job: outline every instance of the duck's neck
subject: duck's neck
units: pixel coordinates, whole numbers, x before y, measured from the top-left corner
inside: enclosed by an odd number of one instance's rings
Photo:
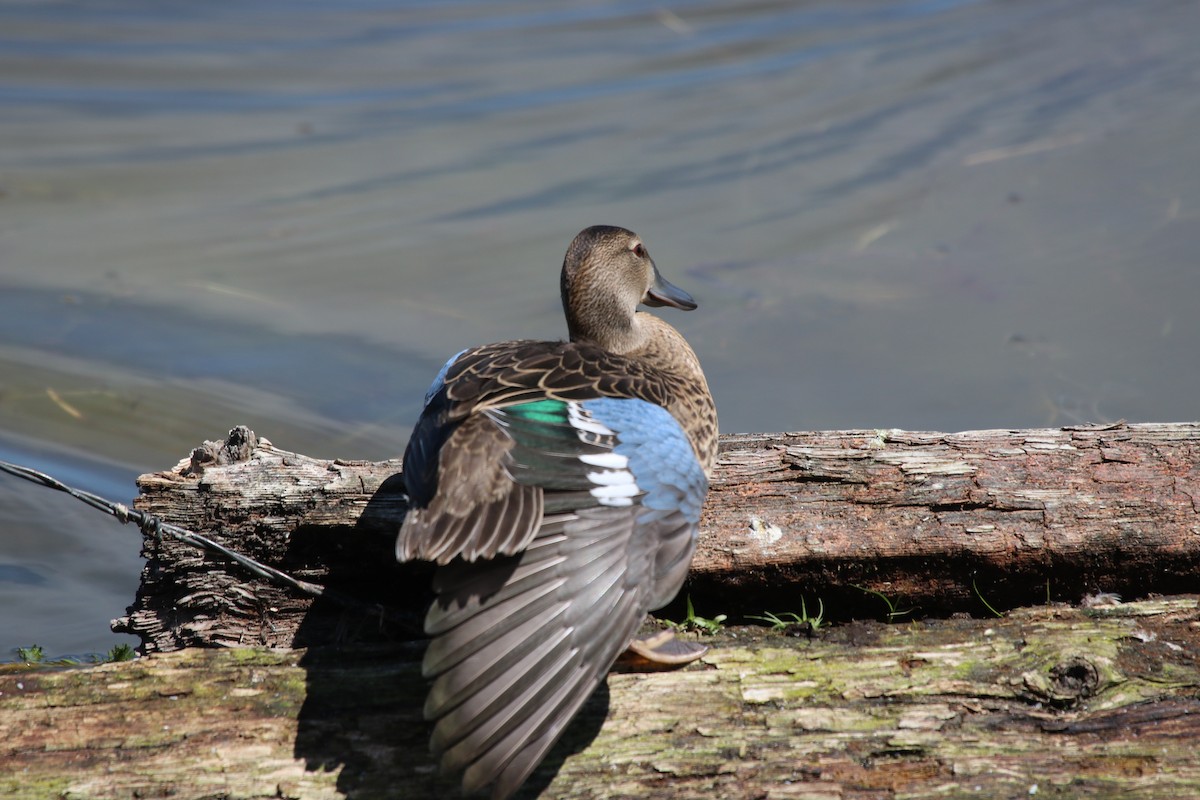
[[[611,352],[624,355],[640,350],[646,345],[647,329],[641,319],[652,315],[636,312],[631,316],[614,297],[610,303],[595,297],[575,314],[568,309],[567,320],[570,340],[574,342],[589,342],[598,345]]]
[[[655,315],[643,312],[636,312],[632,321],[632,347],[618,352],[645,362],[660,370],[703,382],[704,376],[698,358],[684,337],[672,326]]]

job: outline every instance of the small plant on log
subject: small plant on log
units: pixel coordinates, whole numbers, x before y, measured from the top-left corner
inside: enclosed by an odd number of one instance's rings
[[[802,595],[801,600],[801,613],[787,612],[778,615],[766,610],[763,615],[750,615],[746,618],[757,620],[768,623],[772,631],[788,634],[806,633],[811,636],[819,629],[823,622],[824,609],[822,600],[818,598],[819,610],[816,615],[810,617],[807,611],[805,600]]]
[[[901,609],[897,607],[897,603],[886,595],[878,591],[863,586],[855,585],[853,587],[867,594],[873,595],[883,601],[887,608],[886,617],[886,622],[893,622],[898,618],[912,613],[914,609],[910,608]]]
[[[84,657],[68,656],[53,658],[47,657],[44,648],[37,644],[14,648],[17,659],[12,666],[16,668],[43,667],[49,668],[82,666],[88,664],[96,664],[134,660],[137,656],[135,649],[126,643],[114,645],[106,654],[93,653]]]
[[[724,614],[719,614],[712,618],[706,618],[696,615],[690,595],[686,598],[686,615],[683,621],[677,622],[665,620],[666,624],[679,631],[693,631],[710,635],[715,634],[722,628],[724,622],[728,616]]]
[[[120,662],[134,660],[136,657],[136,651],[129,644],[121,643],[111,648],[105,659],[108,662]]]
[[[971,586],[976,596],[989,612],[995,617],[999,618],[1003,616],[1003,614],[995,609],[982,594],[978,587],[974,576],[972,576]]]

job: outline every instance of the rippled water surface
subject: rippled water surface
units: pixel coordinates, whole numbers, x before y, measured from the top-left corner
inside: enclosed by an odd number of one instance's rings
[[[1200,6],[1190,0],[1014,0],[878,2],[592,4],[311,2],[101,2],[0,4],[0,458],[39,467],[120,501],[131,500],[137,473],[171,467],[195,445],[243,422],[283,447],[324,457],[375,458],[399,454],[429,379],[449,353],[494,338],[562,336],[556,274],[569,238],[590,223],[622,224],[643,234],[662,272],[701,301],[696,313],[662,312],[691,339],[709,374],[725,431],[891,427],[946,430],[1057,425],[1089,420],[1194,420],[1200,391]],[[105,650],[118,640],[106,627],[134,596],[139,534],[51,492],[0,475],[0,659],[35,641],[56,654]]]

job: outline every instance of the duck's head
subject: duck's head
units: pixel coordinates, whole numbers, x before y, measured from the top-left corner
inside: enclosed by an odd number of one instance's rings
[[[561,293],[571,341],[591,341],[613,352],[630,352],[642,344],[643,333],[639,329],[636,309],[639,304],[656,307],[670,306],[684,310],[694,310],[698,305],[688,293],[668,282],[661,276],[640,237],[628,229],[612,226],[592,226],[578,234],[567,250],[561,274]]]

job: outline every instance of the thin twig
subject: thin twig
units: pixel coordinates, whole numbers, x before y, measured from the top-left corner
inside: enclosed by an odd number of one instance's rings
[[[74,488],[40,471],[0,460],[0,470],[40,485],[63,492],[92,507],[110,514],[123,524],[134,523],[146,535],[161,541],[164,536],[194,548],[222,555],[261,579],[293,588],[307,596],[328,598],[348,608],[408,624],[407,620],[396,615],[384,606],[364,602],[318,584],[298,579],[279,570],[236,552],[209,538],[173,524],[164,522],[155,516],[106,499],[93,493]]]

